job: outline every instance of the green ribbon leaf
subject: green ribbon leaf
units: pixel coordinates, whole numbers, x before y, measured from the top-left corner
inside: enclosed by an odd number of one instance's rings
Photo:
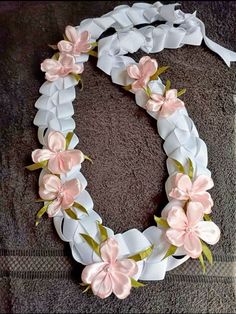
[[[177,248],[176,246],[172,245],[171,245],[165,255],[163,259],[161,260],[163,260],[168,257],[172,255],[176,252]]]
[[[97,47],[98,45],[98,43],[96,42],[94,42],[89,44],[93,47]]]
[[[98,53],[95,51],[91,50],[86,53],[94,57],[98,57]]]
[[[208,214],[204,214],[204,220],[207,221],[211,221],[212,220]]]
[[[91,290],[91,285],[88,284],[85,289],[84,289],[82,293],[86,293],[90,288]]]
[[[66,136],[66,142],[65,147],[66,145],[65,149],[69,149],[68,148],[72,139],[74,133],[72,132],[68,132]]]
[[[80,234],[90,247],[96,252],[99,257],[100,255],[100,246],[93,238],[86,234]]]
[[[51,59],[56,60],[58,60],[60,55],[59,51],[58,53],[57,51],[52,57]]]
[[[38,163],[35,163],[31,165],[25,167],[27,170],[32,171],[42,168],[45,168],[47,166],[48,162],[48,160],[43,161]]]
[[[58,50],[58,49],[57,45],[53,45],[49,44],[47,45],[54,50]]]
[[[177,169],[180,173],[184,173],[185,171],[183,165],[178,161],[174,159],[172,159],[175,164],[175,165]]]
[[[65,211],[70,218],[75,220],[79,220],[79,219],[74,211],[71,210],[71,208],[67,208],[66,210],[65,208]]]
[[[132,256],[131,256],[127,258],[132,259],[137,262],[142,260],[149,256],[152,252],[153,250],[153,246],[148,247],[146,250],[145,250],[138,253]]]
[[[82,81],[81,76],[80,74],[73,73],[69,74],[74,77],[77,82],[78,82]]]
[[[84,159],[90,161],[93,165],[93,160],[89,157],[86,155],[84,155]]]
[[[164,219],[160,217],[158,217],[154,215],[154,219],[156,223],[162,227],[167,228],[169,228],[170,227],[167,221]]]
[[[146,89],[145,87],[144,90],[148,97],[150,97],[152,93],[152,92],[149,86],[147,85]]]
[[[183,95],[186,91],[186,88],[185,88],[181,89],[181,90],[177,92],[177,97],[179,97]]]
[[[203,254],[205,255],[210,265],[214,264],[213,263],[213,257],[211,251],[207,245],[202,241],[201,240]]]
[[[127,90],[125,91],[130,91],[132,88],[131,83],[130,85],[124,86],[123,85],[123,89]]]
[[[101,242],[106,241],[108,238],[108,234],[106,229],[103,225],[98,222],[97,221],[98,227],[100,232]]]
[[[135,288],[137,288],[145,286],[146,285],[142,283],[137,281],[133,278],[130,278],[131,282],[131,286]]]
[[[204,261],[202,254],[201,254],[198,259],[199,259],[203,272],[204,274],[206,271],[206,269]]]
[[[52,202],[53,201],[50,201],[45,205],[37,212],[36,216],[36,220],[35,225],[37,226],[39,224],[40,220],[44,214],[47,210],[49,206]]]
[[[164,92],[164,95],[166,95],[166,93],[169,89],[170,90],[171,85],[171,81],[169,79],[168,81],[167,79],[166,84]]]
[[[194,172],[192,161],[189,157],[188,160],[188,165],[189,163],[188,175],[191,180],[192,180]]]
[[[77,208],[78,209],[84,213],[88,215],[88,213],[85,207],[80,204],[76,202],[74,202],[72,206],[73,207]]]
[[[165,71],[169,69],[169,66],[164,66],[159,68],[158,68],[154,75],[150,77],[150,80],[156,80],[162,73],[167,72]]]

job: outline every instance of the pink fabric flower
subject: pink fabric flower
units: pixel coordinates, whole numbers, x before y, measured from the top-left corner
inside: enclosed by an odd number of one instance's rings
[[[177,90],[175,89],[171,89],[166,92],[166,96],[164,98],[164,96],[160,94],[152,93],[146,105],[146,110],[154,112],[158,112],[158,116],[166,117],[170,115],[176,111],[178,109],[184,107],[184,102],[177,98]]]
[[[157,71],[158,65],[156,60],[152,59],[148,56],[145,56],[140,59],[139,64],[133,64],[128,66],[127,69],[128,75],[135,80],[132,84],[132,91],[135,92],[146,87],[148,82],[149,82],[151,76]]]
[[[61,209],[65,209],[70,208],[73,204],[77,196],[81,193],[83,189],[82,185],[78,179],[74,179],[67,181],[63,184],[59,178],[55,175],[49,174],[43,175],[42,181],[39,188],[39,193],[40,197],[44,200],[53,201],[48,207],[47,212],[49,217],[55,216]]]
[[[66,26],[65,33],[68,40],[63,40],[58,43],[58,47],[59,51],[63,53],[67,53],[71,54],[75,56],[79,56],[81,53],[85,53],[89,51],[92,47],[90,43],[89,42],[90,38],[90,34],[86,31],[81,32],[79,35],[75,28],[75,27],[70,26]]]
[[[32,159],[34,163],[38,163],[43,161],[48,160],[48,168],[52,173],[57,174],[62,174],[67,172],[71,170],[75,166],[81,164],[84,160],[84,154],[80,150],[74,149],[66,150],[66,140],[63,134],[59,132],[55,131],[51,131],[48,136],[48,141],[46,149],[37,149],[32,152]]]
[[[130,293],[131,287],[131,282],[130,278],[138,272],[138,268],[137,264],[134,260],[130,259],[117,260],[118,254],[118,243],[114,238],[110,238],[103,242],[100,247],[102,262],[98,262],[87,266],[83,269],[82,276],[82,281],[87,284],[90,284],[92,290],[94,294],[101,298],[106,298],[113,292],[119,299],[123,299],[127,297]]]
[[[201,204],[196,202],[190,202],[187,206],[187,210],[186,215],[183,208],[175,206],[170,210],[168,214],[167,221],[170,227],[166,232],[166,235],[169,242],[177,247],[181,247],[183,246],[188,255],[193,258],[198,258],[202,251],[202,245],[200,239],[201,239],[207,243],[212,245],[216,244],[219,240],[220,236],[220,230],[216,224],[211,221],[203,221],[203,209]]]
[[[46,72],[45,77],[48,81],[54,81],[61,77],[64,77],[71,73],[78,74],[82,73],[84,69],[84,68],[83,64],[75,64],[75,60],[73,56],[69,54],[62,54],[64,55],[60,55],[58,60],[50,59],[45,59],[41,64],[41,71]]]
[[[199,202],[202,204],[203,208],[203,213],[207,214],[211,213],[211,208],[213,205],[213,201],[210,195],[206,190],[211,189],[214,185],[213,181],[210,177],[203,175],[198,176],[193,182],[190,179],[188,175],[180,173],[179,173],[175,176],[174,181],[174,186],[169,194],[169,196],[175,199],[180,200],[186,200],[184,201],[190,200],[195,202]]]

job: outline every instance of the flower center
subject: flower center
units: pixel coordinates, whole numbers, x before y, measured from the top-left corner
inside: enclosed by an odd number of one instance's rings
[[[110,264],[106,266],[105,265],[104,271],[108,273],[109,272],[111,271],[111,267],[112,268]]]

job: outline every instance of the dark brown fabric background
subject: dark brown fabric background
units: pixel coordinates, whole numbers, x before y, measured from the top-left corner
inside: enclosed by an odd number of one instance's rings
[[[204,46],[198,47],[188,46],[175,50],[166,50],[154,55],[160,65],[170,65],[171,69],[163,78],[168,77],[176,88],[188,88],[183,98],[202,138],[208,146],[209,164],[215,184],[211,192],[215,202],[213,217],[222,230],[221,240],[213,249],[215,264],[203,275],[197,261],[190,261],[168,274],[163,282],[150,282],[145,288],[134,290],[126,300],[120,301],[113,296],[102,301],[89,293],[83,294],[79,284],[81,267],[72,259],[68,244],[61,241],[54,230],[51,220],[46,219],[36,228],[34,224],[35,215],[41,205],[33,203],[37,193],[38,174],[25,171],[24,166],[31,163],[30,155],[32,150],[39,147],[36,128],[32,124],[36,111],[34,104],[39,95],[38,90],[44,79],[39,67],[40,62],[53,53],[47,45],[59,41],[66,25],[78,25],[84,18],[100,16],[120,4],[132,4],[134,1],[121,1],[11,2],[0,2],[0,44],[1,137],[1,197],[0,220],[0,312],[7,313],[204,313],[235,313],[235,264],[235,121],[235,106],[232,96],[236,94],[236,65],[228,68],[219,57]],[[83,92],[77,92],[77,99],[74,103],[75,111],[76,131],[80,138],[79,148],[95,160],[94,164],[83,163],[83,172],[88,180],[88,189],[94,200],[96,210],[103,216],[104,224],[119,232],[135,227],[142,230],[153,223],[153,214],[166,203],[164,185],[167,175],[165,164],[166,157],[162,148],[162,141],[157,134],[155,121],[134,103],[133,96],[111,83],[110,78],[96,68],[96,62],[92,57],[85,67]],[[195,12],[206,23],[207,36],[226,47],[236,51],[236,3],[232,1],[207,2],[193,1],[180,1],[184,12]],[[142,56],[140,52],[134,55],[136,61]]]

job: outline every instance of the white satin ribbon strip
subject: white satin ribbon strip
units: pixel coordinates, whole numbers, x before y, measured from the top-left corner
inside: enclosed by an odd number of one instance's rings
[[[231,61],[236,61],[236,54],[218,45],[206,37],[204,23],[193,14],[186,14],[179,10],[174,10],[177,4],[163,5],[159,1],[153,4],[145,3],[137,3],[130,7],[126,5],[117,6],[113,11],[98,18],[84,20],[77,28],[79,31],[88,30],[95,41],[108,27],[114,27],[117,33],[98,41],[98,67],[111,76],[113,82],[120,85],[127,85],[131,82],[125,69],[128,64],[136,62],[131,58],[124,55],[128,52],[132,53],[140,49],[148,53],[160,51],[165,48],[179,48],[185,44],[200,45],[203,39],[211,50],[219,54],[229,66]],[[186,108],[178,110],[167,118],[157,118],[153,112],[147,112],[156,119],[158,132],[164,141],[164,149],[168,157],[167,166],[169,177],[165,185],[167,197],[170,191],[170,178],[177,172],[171,158],[175,159],[187,166],[188,158],[192,160],[195,171],[195,175],[204,174],[211,176],[210,172],[207,168],[207,149],[205,144],[200,138],[194,123],[189,117]],[[188,256],[178,259],[171,256],[163,260],[169,245],[165,237],[165,232],[160,228],[153,226],[141,232],[136,229],[132,229],[123,233],[116,234],[110,229],[106,227],[109,235],[116,238],[119,244],[121,258],[133,255],[153,245],[153,253],[145,260],[138,262],[139,271],[134,279],[153,280],[163,280],[166,272],[178,266],[187,260]],[[77,82],[73,77],[69,76],[53,82],[45,82],[40,89],[41,95],[34,105],[38,110],[33,123],[38,126],[38,134],[39,142],[43,145],[50,130],[58,130],[64,134],[75,129],[75,122],[72,117],[74,113],[72,102],[75,98],[75,86]],[[93,200],[86,189],[75,199],[87,209],[88,216],[75,208],[80,221],[73,220],[64,213],[54,219],[54,224],[58,234],[62,240],[70,243],[73,258],[80,263],[86,265],[98,261],[99,257],[92,250],[80,234],[87,233],[98,242],[101,241],[97,222],[103,223],[100,215],[95,212]],[[60,177],[64,182],[72,178],[79,178],[86,188],[87,181],[80,171],[80,167],[74,167],[70,172]],[[151,91],[157,93],[163,93],[164,86],[159,79],[148,83]],[[143,92],[135,94],[135,100],[138,105],[143,108],[147,100],[147,95]],[[155,21],[163,21],[167,23],[157,26],[146,26],[140,29],[133,28],[138,24],[148,24]],[[78,136],[74,135],[70,144],[69,148],[74,148],[79,142]],[[173,201],[169,197],[169,202],[161,214],[165,217]],[[78,58],[77,62],[84,62],[88,56],[83,56]],[[175,255],[186,255],[183,250],[178,249]],[[48,172],[42,170],[39,179],[40,184],[43,175]],[[173,26],[179,24],[178,28]]]

